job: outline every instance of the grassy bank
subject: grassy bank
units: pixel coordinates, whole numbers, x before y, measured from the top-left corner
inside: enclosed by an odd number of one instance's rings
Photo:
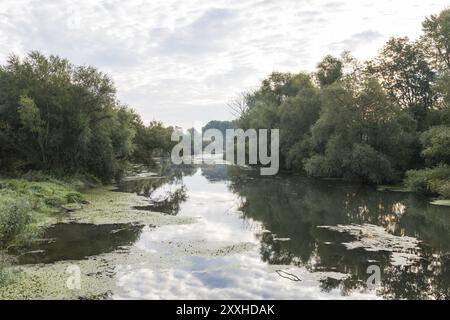
[[[37,233],[38,225],[43,222],[48,214],[60,212],[64,211],[65,206],[72,204],[80,203],[84,201],[80,192],[77,191],[86,185],[82,180],[76,179],[63,181],[47,177],[39,181],[34,181],[30,179],[23,179],[0,178],[0,249],[6,249],[10,246],[25,241]]]

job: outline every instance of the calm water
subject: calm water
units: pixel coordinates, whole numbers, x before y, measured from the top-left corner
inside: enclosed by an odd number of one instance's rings
[[[37,243],[30,254],[21,255],[21,263],[51,262],[85,257],[128,247],[142,250],[157,257],[166,258],[172,262],[157,266],[153,263],[130,265],[119,269],[115,275],[119,287],[113,294],[113,298],[162,299],[250,299],[394,298],[399,299],[450,298],[450,208],[429,205],[427,199],[421,199],[407,193],[377,191],[373,188],[329,180],[312,180],[297,176],[260,177],[257,171],[244,170],[223,165],[183,167],[163,173],[170,178],[127,181],[118,186],[120,191],[136,193],[148,199],[148,205],[136,208],[161,212],[166,215],[199,217],[196,223],[184,225],[170,225],[156,228],[131,225],[108,225],[104,226],[61,224],[48,229],[43,237],[54,240]],[[379,266],[381,273],[381,282],[372,287],[367,285],[368,266]],[[225,246],[230,250],[228,254],[205,254],[205,249]],[[202,248],[195,252],[196,245]]]

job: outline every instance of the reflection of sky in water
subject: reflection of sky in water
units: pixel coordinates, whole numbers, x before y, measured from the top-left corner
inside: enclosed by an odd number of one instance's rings
[[[175,182],[171,182],[173,183],[166,183],[152,191],[151,195],[151,199],[154,201],[160,201],[166,198],[168,194],[171,194],[182,188],[182,184]]]
[[[297,275],[303,281],[297,282],[280,277],[273,268],[261,262],[259,255],[255,250],[244,254],[237,254],[219,258],[202,258],[198,257],[186,258],[191,263],[190,267],[175,267],[162,270],[153,270],[149,268],[141,268],[133,270],[128,270],[122,274],[119,273],[118,285],[122,288],[115,298],[172,299],[301,299],[341,299],[346,297],[341,295],[339,288],[328,292],[323,292],[320,288],[321,275],[317,273],[309,273],[303,268],[284,267],[283,270]],[[376,298],[372,295],[361,293],[353,293],[352,298]]]
[[[135,243],[135,247],[156,256],[167,257],[178,255],[177,265],[169,264],[163,268],[156,268],[136,266],[130,266],[118,273],[118,284],[120,288],[115,297],[121,298],[168,299],[308,299],[343,298],[339,288],[327,292],[321,291],[320,284],[323,275],[319,273],[310,273],[304,267],[282,266],[271,266],[261,260],[259,242],[256,234],[264,228],[259,222],[249,219],[243,220],[237,210],[239,203],[237,197],[227,189],[227,182],[216,182],[212,183],[202,176],[200,170],[192,176],[183,178],[183,182],[187,188],[188,199],[181,204],[180,215],[199,217],[198,222],[194,224],[166,226],[154,229],[144,229],[139,240]],[[185,253],[172,245],[175,242],[190,242],[195,246],[202,242],[217,248],[222,245],[238,244],[243,242],[255,244],[252,250],[215,257]],[[297,275],[303,281],[297,282],[281,277],[276,273],[277,268]],[[375,298],[371,293],[352,293],[352,298]]]

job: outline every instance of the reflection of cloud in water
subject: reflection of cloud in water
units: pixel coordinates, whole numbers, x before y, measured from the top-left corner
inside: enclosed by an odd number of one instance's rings
[[[118,283],[121,289],[114,297],[119,298],[173,299],[268,299],[272,298],[287,299],[310,299],[343,298],[339,288],[327,292],[321,291],[320,282],[328,276],[342,279],[346,275],[337,273],[310,273],[303,267],[269,265],[261,260],[259,238],[255,235],[263,230],[262,224],[250,218],[243,220],[238,211],[239,198],[228,190],[227,183],[210,183],[199,171],[193,176],[183,178],[187,189],[188,201],[181,203],[180,215],[199,217],[198,222],[193,224],[166,226],[155,229],[145,229],[135,247],[159,257],[167,267],[157,270],[145,267],[132,266],[118,273]],[[285,272],[292,273],[301,278],[302,282],[294,282],[281,276],[276,271],[281,269]],[[356,298],[375,297],[371,294],[355,294],[351,297]],[[176,266],[172,263],[175,256],[177,261]],[[243,245],[247,243],[254,244],[250,247]],[[165,259],[172,262],[164,263]]]
[[[126,270],[119,270],[117,277],[120,290],[113,296],[117,298],[190,299],[320,299],[393,297],[406,298],[446,296],[446,269],[431,268],[427,259],[434,251],[419,249],[416,240],[437,233],[440,246],[446,243],[439,228],[424,222],[418,214],[424,207],[414,199],[398,193],[380,193],[372,189],[335,182],[313,180],[293,177],[260,178],[249,173],[235,172],[234,167],[202,167],[190,176],[184,176],[181,183],[186,186],[187,201],[180,203],[179,215],[197,217],[196,223],[184,225],[169,225],[143,231],[135,246],[151,256],[141,265],[131,264]],[[383,271],[381,288],[376,292],[365,289],[368,276],[365,268],[376,263]],[[315,228],[318,226],[332,226],[325,228]],[[448,260],[442,259],[443,267]],[[415,235],[418,230],[422,236]],[[297,277],[302,281],[293,281]],[[423,259],[416,259],[420,254]]]
[[[190,257],[187,267],[168,268],[164,270],[157,271],[146,268],[136,269],[118,274],[118,284],[120,289],[115,297],[121,299],[132,299],[136,298],[151,299],[295,299],[342,299],[347,297],[342,295],[339,289],[334,289],[328,292],[323,292],[320,288],[320,280],[326,278],[327,273],[309,273],[306,269],[283,266],[283,270],[297,275],[303,281],[295,282],[279,276],[275,270],[281,266],[270,266],[260,261],[259,253],[255,250],[244,255],[232,255],[215,259],[196,257]],[[352,298],[361,299],[376,298],[374,294],[353,292]]]
[[[238,198],[228,190],[226,183],[216,183],[212,184],[198,173],[191,177],[185,177],[184,181],[187,187],[187,194],[189,201],[180,204],[180,215],[192,216],[199,217],[198,223],[186,225],[166,226],[151,232],[145,232],[136,245],[143,249],[150,247],[152,242],[178,239],[197,240],[203,239],[212,242],[218,241],[245,242],[252,242],[257,243],[258,241],[254,234],[254,229],[261,229],[260,223],[252,220],[245,221],[237,214],[238,202]],[[248,229],[248,225],[252,226],[253,231]]]

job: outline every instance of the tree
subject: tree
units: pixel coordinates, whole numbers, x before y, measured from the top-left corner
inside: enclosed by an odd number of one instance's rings
[[[26,96],[21,96],[19,100],[19,104],[18,113],[23,126],[32,136],[36,143],[39,147],[39,152],[41,155],[42,166],[46,166],[47,164],[46,148],[48,137],[48,123],[47,123],[41,119],[40,111],[37,107],[34,101],[30,98]],[[31,153],[30,156],[34,156],[34,153]]]
[[[411,42],[407,37],[402,38],[393,38],[388,41],[377,58],[367,63],[367,72],[377,78],[383,87],[388,93],[393,101],[397,102],[401,106],[409,111],[419,123],[419,128],[426,128],[425,121],[428,112],[432,107],[436,97],[432,89],[436,76],[427,61],[427,58],[419,43],[415,42]]]
[[[109,76],[92,67],[76,67],[66,60],[56,56],[47,57],[38,52],[32,52],[23,59],[14,56],[10,56],[5,66],[0,67],[0,139],[5,142],[0,148],[3,170],[42,170],[62,175],[81,173],[89,173],[108,181],[121,173],[134,148],[135,127],[139,117],[128,108],[120,104],[116,97],[116,90]]]
[[[425,158],[428,165],[446,164],[450,165],[450,126],[435,126],[432,127],[421,135],[421,142],[424,148],[422,154]]]
[[[171,142],[171,137],[173,129],[172,127],[164,127],[162,123],[157,121],[153,121],[146,127],[140,120],[137,124],[137,130],[134,142],[135,145],[132,157],[133,161],[147,165],[153,164],[153,158],[169,154],[172,148],[176,142]]]
[[[316,75],[320,85],[322,87],[329,85],[341,79],[343,75],[343,63],[341,60],[330,55],[327,55],[317,66],[317,70]]]
[[[295,97],[287,98],[280,107],[279,113],[280,115],[280,124],[279,126],[281,134],[280,139],[281,152],[282,156],[285,160],[285,164],[287,168],[293,167],[301,171],[303,164],[303,160],[310,154],[309,141],[310,140],[309,133],[311,128],[319,117],[321,106],[321,98],[318,89],[314,87],[308,75],[302,75],[308,79],[304,81],[303,86],[297,93]]]
[[[442,70],[446,69],[446,72],[450,72],[450,9],[446,9],[438,15],[432,15],[428,18],[426,18],[422,25],[424,34],[423,38],[427,48],[431,49],[431,53],[433,54],[436,67]]]
[[[411,145],[414,140],[415,122],[410,116],[397,105],[391,103],[377,81],[368,78],[359,80],[358,84],[343,82],[339,82],[327,87],[323,92],[323,104],[320,117],[311,130],[311,146],[313,151],[312,156],[305,161],[305,168],[308,174],[319,176],[332,176],[372,183],[379,183],[383,181],[391,181],[397,178],[396,171],[402,171],[407,167],[412,155]],[[370,156],[363,156],[363,152]]]

